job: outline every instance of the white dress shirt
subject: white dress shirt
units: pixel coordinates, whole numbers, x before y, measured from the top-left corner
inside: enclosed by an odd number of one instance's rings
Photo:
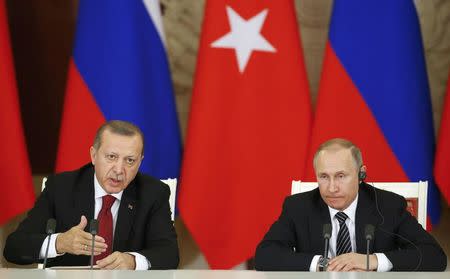
[[[348,217],[345,222],[347,226],[349,232],[351,243],[353,253],[356,251],[355,220],[356,211],[358,200],[358,194],[354,201],[343,211]],[[340,228],[338,219],[334,216],[340,211],[335,209],[328,206],[330,217],[332,221],[331,223],[332,227],[332,232],[329,244],[329,248],[328,255],[330,259],[336,257],[336,248],[337,236]],[[377,256],[378,264],[377,271],[380,272],[389,271],[392,269],[393,265],[385,255],[384,253],[373,253]],[[319,260],[322,255],[315,255],[312,260],[310,267],[310,271],[316,271],[317,265]]]
[[[102,207],[102,197],[109,194],[101,187],[94,173],[94,193],[95,201],[94,214],[94,218],[97,219],[99,213]],[[141,254],[134,252],[127,252],[135,257],[136,270],[147,270],[151,265],[147,258]],[[111,212],[113,220],[113,236],[115,232],[119,206],[123,192],[123,191],[111,195],[117,198],[111,207]],[[56,239],[59,233],[51,235],[50,243],[49,247],[48,258],[53,258],[64,254],[57,254],[56,249]],[[41,247],[39,257],[41,259],[45,258],[45,254],[48,238],[48,236],[44,241]]]

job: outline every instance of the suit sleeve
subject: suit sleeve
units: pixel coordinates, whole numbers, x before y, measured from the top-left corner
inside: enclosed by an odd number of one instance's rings
[[[401,198],[397,212],[398,219],[396,227],[393,231],[396,233],[395,238],[398,249],[384,252],[387,257],[393,264],[393,271],[410,271],[414,270],[423,271],[441,271],[445,270],[447,263],[447,258],[443,250],[432,236],[426,232],[413,216],[406,210],[406,202],[404,198]]]
[[[173,222],[171,219],[171,213],[169,203],[170,190],[166,185],[163,191],[158,197],[156,201],[153,205],[150,211],[147,222],[145,236],[145,248],[138,252],[146,257],[150,263],[152,269],[175,269],[178,267],[179,259],[179,254],[177,240],[177,236],[175,231]]]
[[[302,248],[296,238],[296,234],[294,222],[291,215],[294,210],[288,196],[284,202],[282,212],[279,218],[271,227],[257,248],[255,255],[255,266],[256,270],[267,271],[309,271],[310,265],[313,258],[314,254],[302,252]]]
[[[46,184],[47,186],[35,203],[34,207],[28,212],[27,216],[19,225],[16,231],[15,231],[9,235],[6,241],[4,251],[4,256],[7,261],[17,264],[30,264],[39,262],[39,253],[42,245],[47,235],[45,233],[47,220],[54,217],[52,213],[52,208],[53,182],[52,178],[49,178]]]

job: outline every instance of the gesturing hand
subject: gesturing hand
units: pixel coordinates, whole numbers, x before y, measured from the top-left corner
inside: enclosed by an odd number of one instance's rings
[[[84,231],[87,224],[87,218],[83,215],[80,220],[80,223],[69,230],[63,233],[59,234],[56,240],[56,250],[58,254],[66,253],[78,255],[91,255],[92,235]],[[106,251],[107,245],[102,237],[98,236],[95,236],[94,247],[94,255],[97,255],[105,251]]]

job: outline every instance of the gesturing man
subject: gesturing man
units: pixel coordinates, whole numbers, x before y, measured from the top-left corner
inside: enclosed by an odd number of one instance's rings
[[[42,261],[49,238],[45,232],[46,223],[49,218],[56,219],[56,233],[50,237],[50,246],[48,266],[71,266],[88,265],[92,247],[92,237],[88,231],[88,220],[98,218],[99,230],[94,242],[95,264],[104,269],[176,269],[179,261],[177,239],[171,218],[171,213],[168,200],[170,193],[169,187],[156,179],[138,172],[139,167],[144,157],[144,136],[138,127],[128,122],[118,120],[107,122],[98,129],[93,145],[90,149],[91,162],[77,170],[58,174],[48,177],[45,188],[26,218],[7,239],[4,251],[4,255],[7,260],[19,264],[28,264]]]

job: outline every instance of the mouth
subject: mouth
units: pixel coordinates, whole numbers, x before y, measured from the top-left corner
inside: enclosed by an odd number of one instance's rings
[[[122,183],[123,181],[123,179],[119,178],[108,178],[108,179],[113,186],[116,186]]]
[[[342,198],[340,197],[327,197],[327,200],[333,202],[338,201]]]

